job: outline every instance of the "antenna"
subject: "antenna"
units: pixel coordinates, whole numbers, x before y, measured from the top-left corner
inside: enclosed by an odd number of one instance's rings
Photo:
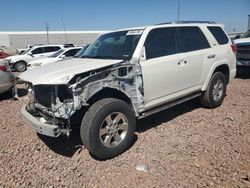
[[[64,31],[64,32],[66,43],[68,43],[67,34],[66,35],[66,30],[63,17],[61,19]]]
[[[250,15],[248,15],[248,29],[250,29]]]
[[[178,10],[177,21],[181,20],[180,19],[180,0],[178,0]]]
[[[46,30],[47,40],[48,45],[49,43],[49,28],[47,23],[47,19],[45,23]]]

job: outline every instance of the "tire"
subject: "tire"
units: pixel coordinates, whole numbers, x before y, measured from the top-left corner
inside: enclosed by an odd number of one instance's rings
[[[81,139],[84,145],[89,151],[91,154],[99,159],[106,160],[117,156],[121,154],[125,151],[131,146],[133,139],[136,126],[136,121],[134,113],[130,106],[126,103],[120,100],[112,98],[106,98],[98,101],[91,106],[85,114],[82,120],[80,132]]]
[[[27,64],[23,61],[18,61],[20,62],[16,62],[15,65],[15,70],[19,72],[24,72],[27,68]]]
[[[226,87],[227,87],[225,75],[221,72],[215,72],[212,77],[208,86],[207,90],[201,95],[200,100],[201,104],[205,107],[210,108],[215,108],[221,105],[224,99],[226,92]]]

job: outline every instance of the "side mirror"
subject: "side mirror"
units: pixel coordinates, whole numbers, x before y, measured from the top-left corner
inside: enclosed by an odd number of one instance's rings
[[[142,49],[141,55],[140,58],[140,62],[142,62],[146,61],[146,52],[145,45]]]
[[[66,56],[64,54],[59,57],[64,58],[66,57]]]
[[[32,52],[29,52],[28,55],[30,55],[31,57],[35,57],[34,56]]]

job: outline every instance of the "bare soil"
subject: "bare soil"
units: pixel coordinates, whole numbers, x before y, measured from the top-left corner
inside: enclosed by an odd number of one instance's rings
[[[38,136],[23,123],[20,114],[20,107],[27,103],[29,98],[25,89],[19,86],[19,93],[22,100],[14,101],[5,95],[0,95],[0,187],[127,187],[243,187],[250,187],[250,71],[242,71],[228,86],[227,95],[221,107],[214,109],[203,109],[197,100],[193,100],[164,111],[137,122],[137,130],[133,146],[126,152],[111,160],[103,161],[93,158],[83,146],[76,131],[69,139],[62,137],[56,139]],[[143,172],[136,169],[136,165],[148,165],[148,172]]]

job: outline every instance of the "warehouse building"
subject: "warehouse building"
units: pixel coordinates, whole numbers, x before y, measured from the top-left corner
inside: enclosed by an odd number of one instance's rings
[[[29,31],[27,32],[0,32],[0,48],[9,48],[13,49],[24,48],[28,46],[28,45],[41,44],[59,44],[72,43],[72,44],[81,46],[84,45],[91,43],[99,36],[108,31],[65,31],[67,32],[61,31],[49,31],[48,33],[45,31]]]

